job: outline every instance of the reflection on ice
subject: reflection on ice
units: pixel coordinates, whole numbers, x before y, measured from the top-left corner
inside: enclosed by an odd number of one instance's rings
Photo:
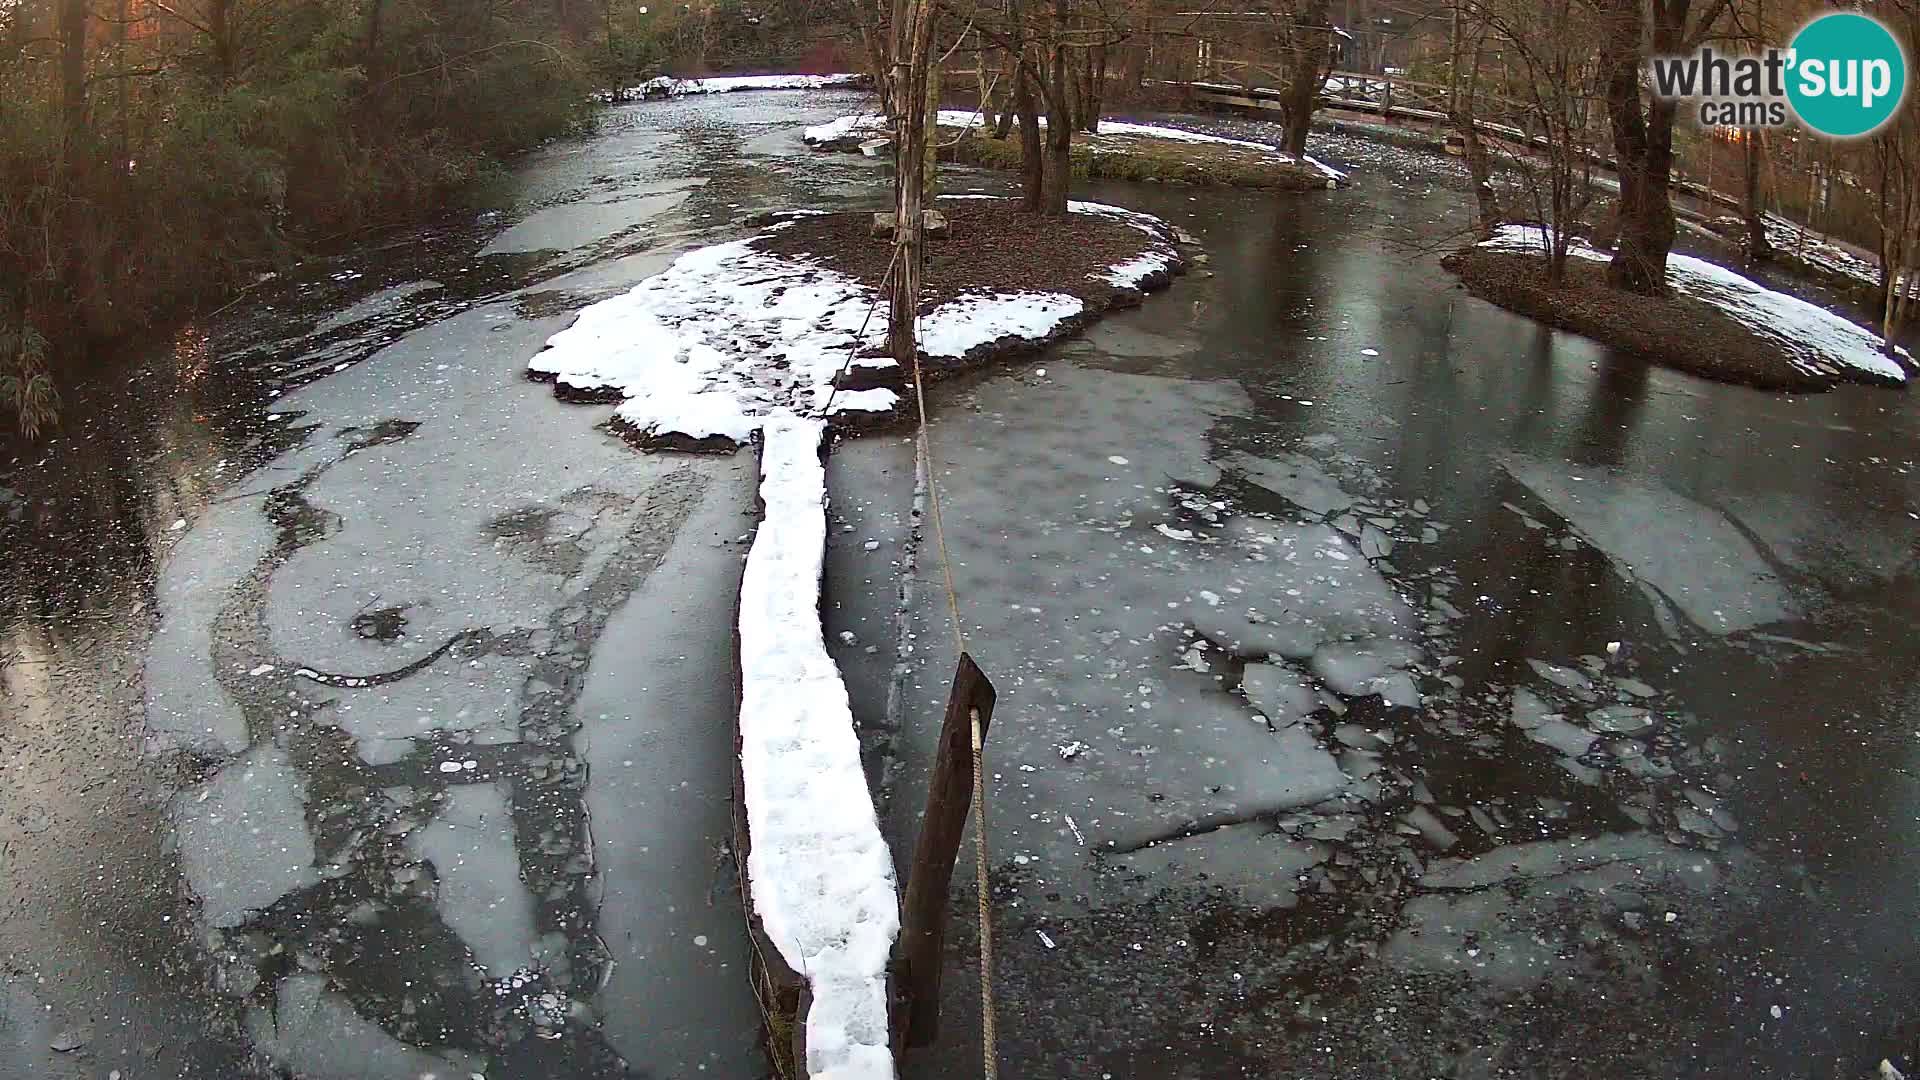
[[[1622,573],[1653,588],[1699,628],[1712,634],[1727,634],[1793,618],[1798,610],[1786,587],[1743,532],[1721,512],[1684,497],[1653,481],[1616,475],[1606,470],[1508,455],[1504,468],[1619,566]]]
[[[318,880],[314,866],[315,848],[304,817],[305,785],[282,751],[268,744],[230,762],[205,784],[181,795],[176,815],[183,872],[202,904],[204,918],[211,927],[232,927],[289,892]]]
[[[463,940],[490,977],[501,978],[528,964],[534,952],[535,931],[532,898],[522,882],[513,822],[506,793],[495,783],[471,783],[451,786],[438,813],[427,826],[409,838],[409,849],[416,857],[431,863],[437,880],[435,902],[445,922]]]
[[[247,1025],[257,1048],[275,1061],[297,1066],[300,1076],[314,1080],[417,1080],[429,1076],[472,1076],[481,1062],[453,1049],[434,1055],[402,1043],[378,1025],[360,1016],[347,999],[327,989],[324,976],[299,974],[281,981],[275,1009],[255,1008],[249,1011]]]
[[[1677,918],[1689,899],[1714,890],[1722,876],[1714,857],[1673,847],[1649,833],[1634,833],[1509,845],[1471,859],[1439,861],[1430,866],[1418,886],[1422,893],[1403,907],[1401,925],[1380,950],[1382,959],[1397,966],[1466,971],[1499,985],[1520,986],[1624,963],[1641,968],[1652,959],[1641,939],[1641,931]]]

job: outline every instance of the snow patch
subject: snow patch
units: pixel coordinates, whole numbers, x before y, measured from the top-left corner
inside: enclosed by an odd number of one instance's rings
[[[718,438],[744,444],[773,408],[823,416],[831,397],[833,414],[891,410],[899,401],[893,390],[879,389],[833,393],[833,378],[859,342],[857,335],[876,295],[854,279],[801,260],[752,250],[749,239],[695,249],[624,295],[585,307],[573,325],[548,338],[547,349],[531,360],[530,370],[584,395],[613,392],[627,399],[616,415],[644,436],[680,435],[699,440]],[[869,340],[878,342],[885,329],[884,313],[878,313]]]
[[[1834,376],[1848,372],[1863,373],[1886,381],[1904,382],[1907,374],[1899,362],[1884,353],[1878,336],[1844,318],[1814,304],[1768,288],[1736,272],[1692,256],[1672,252],[1667,259],[1667,283],[1676,293],[1712,304],[1751,331],[1778,344],[1793,365],[1809,375]],[[1537,226],[1506,225],[1478,246],[1494,250],[1540,252],[1545,248],[1545,230]],[[1608,261],[1611,255],[1575,240],[1568,255],[1592,261]]]
[[[626,98],[653,98],[722,93],[753,90],[812,90],[858,86],[864,83],[865,76],[853,72],[821,75],[789,74],[719,77],[699,79],[677,79],[670,76],[660,76],[630,88],[623,93]]]
[[[621,295],[589,306],[528,363],[531,374],[555,381],[563,394],[624,399],[615,417],[645,439],[680,437],[694,441],[745,444],[776,409],[814,418],[893,412],[902,402],[896,391],[884,388],[834,391],[834,381],[856,352],[884,341],[889,319],[876,290],[808,259],[755,250],[752,237],[688,251],[662,272]],[[921,348],[929,357],[955,359],[1004,337],[1045,340],[1086,309],[1082,299],[1062,292],[974,293],[943,303],[920,319]],[[1137,288],[1178,265],[1178,255],[1160,219],[1104,204],[1073,202],[1072,212],[1103,215],[1140,229],[1149,239],[1142,253],[1093,275],[1114,287]],[[882,372],[898,367],[890,357],[862,356],[852,366]]]
[[[942,305],[920,320],[921,349],[932,357],[961,357],[969,350],[1010,335],[1037,340],[1048,336],[1060,323],[1081,313],[1085,306],[1079,298],[1061,293],[1026,292],[962,296]]]
[[[891,128],[887,116],[874,114],[857,114],[840,117],[824,124],[804,128],[802,136],[804,141],[811,145],[830,143],[856,134],[869,133],[891,133]],[[939,127],[969,128],[983,124],[983,116],[978,111],[948,110],[938,110],[936,122]]]
[[[1104,119],[1099,122],[1097,133],[1081,136],[1092,148],[1119,151],[1127,140],[1150,139],[1197,144],[1223,145],[1258,152],[1280,163],[1292,163],[1296,159],[1274,144],[1214,135],[1165,126]],[[805,128],[802,137],[807,144],[818,146],[838,142],[860,134],[887,134],[892,131],[884,115],[858,114],[840,117],[827,123]],[[939,110],[936,124],[941,127],[969,129],[984,124],[981,113],[959,110]],[[1303,162],[1322,173],[1333,185],[1346,179],[1346,174],[1309,156]],[[1046,117],[1039,117],[1039,126],[1046,127]]]
[[[781,409],[765,419],[760,493],[765,512],[747,560],[741,589],[739,631],[742,685],[740,731],[745,803],[753,843],[747,863],[755,913],[787,964],[810,982],[813,999],[807,1018],[807,1075],[821,1079],[893,1078],[886,998],[886,965],[899,924],[894,872],[869,794],[844,684],[824,645],[818,611],[826,532],[824,468],[819,455],[825,424]]]
[[[1275,153],[1279,153],[1279,148],[1272,144],[1195,132],[1159,125],[1141,124],[1105,119],[1098,122],[1098,135],[1117,135],[1164,139],[1173,141],[1227,145]]]

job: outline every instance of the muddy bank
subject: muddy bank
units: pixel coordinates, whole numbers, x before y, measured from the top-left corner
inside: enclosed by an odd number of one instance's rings
[[[1473,248],[1447,255],[1441,262],[1475,295],[1559,329],[1583,335],[1648,362],[1712,380],[1770,390],[1793,392],[1822,392],[1849,381],[1898,386],[1898,380],[1851,369],[1818,372],[1793,362],[1777,341],[1756,333],[1715,305],[1693,297],[1671,293],[1652,298],[1609,287],[1604,263],[1577,258],[1568,259],[1565,282],[1557,289],[1546,284],[1544,257],[1536,254]]]
[[[526,365],[529,378],[552,383],[563,400],[620,401],[608,428],[645,449],[726,450],[749,443],[767,416],[782,412],[823,419],[840,431],[874,430],[909,418],[911,372],[885,354],[888,241],[872,237],[872,214],[784,212],[752,236],[687,251],[665,270],[621,295],[588,307]],[[965,194],[940,200],[946,234],[932,243],[932,293],[922,306],[918,328],[922,367],[945,375],[1047,345],[1078,330],[1109,309],[1134,303],[1149,289],[1162,287],[1184,264],[1176,233],[1160,219],[1102,203],[1071,202],[1066,216],[1053,221],[1018,213],[1011,201]],[[1035,249],[1059,252],[1053,259],[1032,260]]]
[[[1196,247],[1158,219],[1129,213],[1087,212],[1094,204],[1076,204],[1080,211],[1059,218],[1023,213],[1012,200],[949,196],[938,199],[937,210],[949,222],[945,235],[927,240],[920,315],[930,318],[949,305],[995,304],[1014,308],[1030,297],[1066,297],[1078,302],[1079,310],[1045,326],[1036,321],[955,354],[940,354],[936,341],[923,356],[923,375],[941,379],[1035,353],[1081,331],[1108,311],[1139,306],[1146,294],[1166,288],[1175,275],[1184,273]],[[755,240],[755,248],[810,260],[878,291],[887,279],[892,248],[888,240],[872,236],[871,214],[844,213],[802,217],[787,228]],[[910,373],[855,364],[836,381],[844,390],[886,385],[905,390]],[[877,333],[884,333],[885,307],[875,311]],[[905,419],[908,413],[897,410],[875,427]],[[885,343],[877,341],[870,351],[877,355]]]
[[[1278,159],[1271,153],[1225,144],[1193,143],[1146,139],[1130,140],[1122,147],[1091,145],[1083,138],[1077,138],[1071,150],[1072,173],[1076,180],[1114,180],[1289,191],[1323,190],[1333,185],[1325,172],[1309,164]],[[1023,154],[1016,134],[997,140],[973,132],[954,140],[954,133],[943,129],[940,160],[1003,170],[1019,170]]]
[[[1077,181],[1106,180],[1277,190],[1318,190],[1348,185],[1347,175],[1309,156],[1295,157],[1273,142],[1234,138],[1173,126],[1104,118],[1096,131],[1075,131],[1070,149],[1071,175]],[[942,108],[937,115],[939,161],[1016,172],[1022,168],[1024,153],[1018,136],[994,137],[978,111]],[[816,149],[883,157],[892,134],[883,117],[856,113],[804,131],[803,140]]]

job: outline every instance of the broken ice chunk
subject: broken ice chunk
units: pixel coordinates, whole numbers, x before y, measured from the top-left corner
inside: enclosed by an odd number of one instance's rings
[[[1411,677],[1404,670],[1420,659],[1420,649],[1408,643],[1394,639],[1369,639],[1323,645],[1313,653],[1312,670],[1333,690],[1350,698],[1379,694],[1392,706],[1419,707],[1420,697]]]
[[[1530,731],[1539,727],[1543,721],[1550,719],[1562,719],[1561,714],[1554,712],[1537,694],[1525,688],[1516,688],[1513,693],[1510,714],[1510,723],[1523,730]]]
[[[1635,734],[1653,726],[1654,721],[1649,710],[1630,706],[1608,706],[1588,712],[1585,718],[1587,726],[1595,731],[1618,734]]]
[[[1420,835],[1437,849],[1444,852],[1450,850],[1458,844],[1460,838],[1449,829],[1426,806],[1417,806],[1402,815],[1402,820],[1419,831]]]
[[[1255,663],[1247,665],[1243,673],[1241,687],[1250,704],[1267,718],[1275,729],[1294,724],[1313,713],[1321,704],[1313,691],[1291,666],[1277,663]]]
[[[1587,676],[1573,669],[1529,658],[1527,662],[1534,672],[1542,678],[1569,689],[1580,690],[1590,689],[1591,683]]]
[[[1322,637],[1322,630],[1308,623],[1291,620],[1285,623],[1272,623],[1250,616],[1247,611],[1197,604],[1189,608],[1189,617],[1200,634],[1238,657],[1255,658],[1275,655],[1295,659],[1304,659],[1310,655]]]
[[[1617,689],[1634,697],[1644,698],[1653,696],[1657,692],[1651,685],[1636,679],[1622,677],[1613,680]]]
[[[1595,739],[1594,735],[1585,729],[1558,717],[1548,717],[1532,730],[1527,731],[1528,737],[1569,757],[1576,758],[1589,752]]]
[[[1295,453],[1281,453],[1268,458],[1236,453],[1225,459],[1225,464],[1253,483],[1320,517],[1350,508],[1355,500],[1312,459]]]
[[[1370,559],[1387,558],[1391,553],[1395,544],[1392,538],[1379,528],[1370,523],[1362,529],[1360,540],[1360,547],[1363,555]]]

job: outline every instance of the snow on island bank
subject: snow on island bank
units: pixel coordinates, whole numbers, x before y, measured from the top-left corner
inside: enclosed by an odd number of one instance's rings
[[[1098,133],[1075,133],[1074,142],[1075,161],[1087,164],[1089,175],[1096,178],[1145,179],[1126,168],[1123,159],[1158,159],[1170,177],[1204,182],[1210,179],[1239,186],[1335,187],[1347,181],[1345,174],[1308,155],[1297,160],[1276,145],[1191,131],[1173,127],[1101,119]],[[863,140],[890,134],[886,117],[861,113],[803,129],[802,140],[818,149],[855,150]],[[961,159],[993,167],[1003,164],[996,149],[1018,157],[1018,140],[967,140],[954,146]],[[961,132],[983,126],[982,114],[960,110],[939,110],[937,126]]]
[[[1566,285],[1554,291],[1544,287],[1544,230],[1536,226],[1506,225],[1485,241],[1442,259],[1477,294],[1540,319],[1675,368],[1708,377],[1771,389],[1820,390],[1845,381],[1900,385],[1908,378],[1901,362],[1912,363],[1910,355],[1900,349],[1902,361],[1887,356],[1877,335],[1817,305],[1773,290],[1722,266],[1680,253],[1670,254],[1667,265],[1668,296],[1642,297],[1605,286],[1603,266],[1612,256],[1577,240],[1570,246]]]
[[[866,783],[846,689],[824,643],[818,610],[826,531],[823,422],[776,408],[763,422],[761,498],[764,514],[748,556],[740,593],[739,642],[742,689],[739,723],[740,764],[749,840],[747,863],[752,912],[790,970],[806,978],[813,996],[804,1027],[805,1076],[838,1080],[892,1080],[886,971],[899,917],[893,869]]]
[[[842,427],[870,427],[904,416],[906,374],[886,356],[871,355],[885,340],[889,315],[877,289],[890,247],[867,236],[868,214],[792,215],[745,239],[692,250],[625,294],[590,306],[529,363],[530,377],[552,381],[562,398],[620,402],[612,425],[645,447],[722,450],[745,444],[777,408]],[[922,349],[931,367],[943,371],[1051,341],[1078,328],[1101,311],[1164,284],[1182,265],[1170,227],[1155,217],[1100,204],[1073,202],[1072,226],[1096,230],[1105,245],[1064,254],[1097,254],[1050,280],[1048,259],[1014,249],[1040,275],[1016,288],[965,281],[968,259],[946,272],[936,258],[920,322]],[[1015,216],[1010,200],[959,198],[940,201],[954,221],[952,237],[931,241],[935,253],[959,249]],[[1060,227],[1020,215],[1023,230]],[[941,293],[939,273],[961,274]]]
[[[862,87],[872,82],[869,75],[849,73],[819,75],[801,74],[781,74],[680,79],[663,75],[628,88],[603,92],[599,97],[604,101],[617,102],[672,98],[681,96],[767,90],[812,90]]]

